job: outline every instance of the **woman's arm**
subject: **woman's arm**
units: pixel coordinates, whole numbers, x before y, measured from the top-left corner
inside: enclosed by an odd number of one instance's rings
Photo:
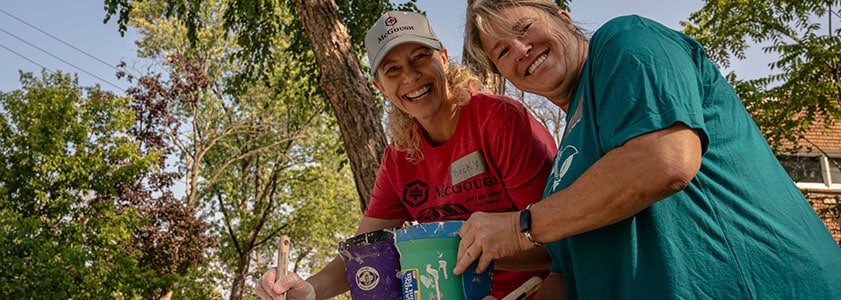
[[[701,167],[701,143],[697,133],[683,124],[675,124],[668,128],[639,136],[610,151],[567,188],[551,195],[531,208],[532,219],[531,234],[537,242],[557,241],[566,237],[603,227],[630,217],[660,200],[685,188]],[[519,212],[505,213],[474,213],[460,231],[462,237],[455,271],[460,275],[474,260],[479,259],[477,270],[486,268],[491,260],[512,255],[535,247],[519,231]]]

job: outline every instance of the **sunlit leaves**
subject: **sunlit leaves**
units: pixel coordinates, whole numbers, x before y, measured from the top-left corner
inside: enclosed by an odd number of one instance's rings
[[[686,33],[696,38],[705,46],[707,55],[722,67],[729,67],[732,59],[746,59],[746,49],[753,45],[763,45],[763,52],[773,55],[776,59],[768,63],[771,73],[759,78],[739,81],[733,73],[728,77],[772,145],[777,148],[785,141],[797,142],[803,131],[818,119],[828,125],[841,117],[841,72],[839,64],[841,60],[841,30],[839,25],[839,1],[811,0],[790,1],[784,0],[760,1],[756,0],[708,0],[702,9],[692,14],[689,22],[684,23]]]
[[[117,210],[118,185],[133,181],[135,174],[149,170],[154,159],[140,155],[133,147],[133,138],[127,133],[134,120],[132,112],[125,107],[127,99],[93,88],[80,88],[75,78],[65,74],[43,72],[39,78],[30,73],[21,75],[22,90],[0,94],[0,156],[6,169],[0,173],[0,266],[0,298],[18,299],[25,298],[71,298],[88,299],[139,294],[145,287],[144,272],[120,245],[129,239],[131,230],[138,222],[132,210]]]

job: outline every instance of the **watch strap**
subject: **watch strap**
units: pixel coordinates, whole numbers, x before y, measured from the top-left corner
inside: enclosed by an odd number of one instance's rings
[[[531,228],[531,213],[530,209],[533,204],[529,204],[520,214],[520,230],[525,236],[530,243],[537,247],[542,247],[543,244],[535,241],[532,236],[530,232]]]

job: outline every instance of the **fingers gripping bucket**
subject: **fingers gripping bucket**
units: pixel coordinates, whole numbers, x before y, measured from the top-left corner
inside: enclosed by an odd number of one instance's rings
[[[385,229],[358,235],[339,243],[339,252],[345,263],[345,268],[352,298],[357,299],[399,299],[402,295],[400,276],[399,254],[395,246],[393,229]]]
[[[400,253],[400,261],[402,269],[403,300],[432,300],[436,299],[457,300],[478,300],[490,294],[493,273],[491,264],[488,270],[479,275],[474,272],[475,263],[463,274],[458,276],[453,273],[457,258],[458,246],[460,239],[458,232],[464,221],[447,221],[421,224],[399,229],[395,232],[397,248]]]

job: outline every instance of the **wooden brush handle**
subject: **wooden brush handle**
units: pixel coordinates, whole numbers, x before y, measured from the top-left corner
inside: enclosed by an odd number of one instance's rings
[[[504,300],[519,300],[524,299],[530,295],[537,291],[542,283],[542,279],[536,276],[529,279],[516,289],[501,299]]]
[[[289,260],[290,244],[290,239],[286,234],[280,237],[278,244],[277,266],[276,269],[276,280],[283,276],[287,275],[288,269]],[[282,300],[286,300],[286,294],[284,293],[281,297]]]

